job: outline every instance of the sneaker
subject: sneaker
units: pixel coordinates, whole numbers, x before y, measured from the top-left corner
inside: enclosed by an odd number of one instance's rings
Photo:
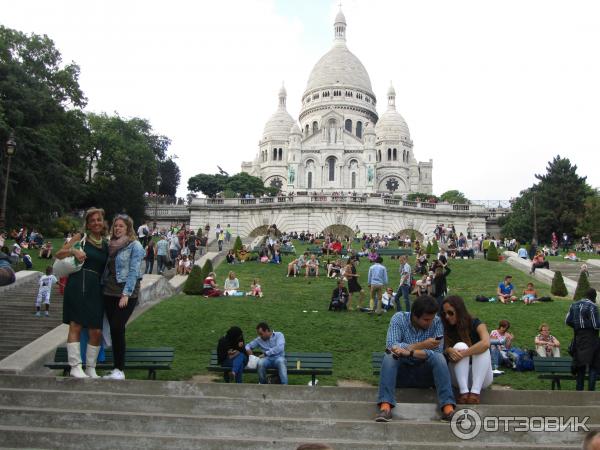
[[[45,317],[49,317],[49,312],[47,311],[45,311],[45,315],[44,313]]]
[[[504,371],[498,370],[499,369],[495,369],[492,371],[493,375],[499,375],[504,374]]]
[[[107,375],[103,376],[103,379],[120,380],[124,380],[125,378],[125,373],[118,369],[114,369]]]
[[[391,410],[380,410],[375,419],[376,422],[382,422],[386,423],[391,421],[392,419],[392,414]]]
[[[35,317],[41,317],[41,313],[42,312],[38,311],[35,313]]]

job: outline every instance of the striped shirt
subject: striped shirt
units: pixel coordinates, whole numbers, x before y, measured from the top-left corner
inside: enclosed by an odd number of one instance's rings
[[[587,329],[593,329],[597,330],[600,329],[600,317],[597,305],[588,299],[583,299],[576,302],[571,305],[565,321],[566,325],[571,326],[574,330]]]
[[[426,329],[417,328],[411,323],[411,312],[397,312],[391,319],[387,334],[386,348],[390,349],[394,346],[398,346],[405,349],[411,344],[419,343],[429,338],[435,338],[444,335],[442,323],[440,317],[436,315],[430,327]],[[444,347],[442,338],[437,348],[433,350],[423,350],[429,358],[435,352],[442,353]]]

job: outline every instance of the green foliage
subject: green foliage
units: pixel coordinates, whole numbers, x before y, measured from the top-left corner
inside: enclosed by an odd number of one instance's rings
[[[436,239],[433,239],[432,241],[431,254],[437,255],[439,252],[439,247],[438,243]]]
[[[159,173],[161,177],[161,183],[159,189],[159,194],[162,194],[170,196],[176,196],[176,192],[180,181],[180,169],[172,157],[169,157],[159,164]]]
[[[429,255],[433,254],[433,248],[431,242],[428,242],[426,248],[426,253]]]
[[[412,230],[410,236],[411,242],[413,246],[414,244],[417,239],[416,234],[414,230]]]
[[[81,219],[66,215],[58,218],[54,220],[49,231],[50,235],[54,237],[63,236],[67,233],[71,232],[75,230],[80,230],[83,224]]]
[[[576,233],[581,236],[590,235],[592,242],[596,242],[600,241],[600,195],[597,193],[587,198],[584,205],[584,213],[576,229]]]
[[[237,255],[240,250],[242,249],[243,245],[242,241],[240,237],[241,236],[237,236],[234,242],[233,249],[234,254]]]
[[[498,251],[496,247],[494,242],[491,242],[489,248],[487,252],[487,260],[490,261],[496,261],[496,263],[499,259]]]
[[[213,265],[211,260],[209,259],[207,259],[203,267],[202,268],[202,279],[206,278],[208,275],[210,273],[214,271]]]
[[[561,271],[555,271],[555,273],[552,281],[551,290],[551,294],[556,296],[565,297],[569,294],[568,293]]]
[[[439,198],[441,201],[456,204],[469,204],[470,202],[463,193],[457,190],[450,190],[443,193]]]
[[[424,202],[429,200],[432,199],[436,201],[440,201],[438,197],[432,194],[422,193],[411,193],[407,195],[406,199],[410,201],[422,201]]]
[[[575,292],[573,298],[574,301],[580,300],[587,297],[587,292],[590,288],[588,277],[585,272],[582,271],[580,274]]]
[[[258,177],[252,176],[244,172],[231,176],[203,174],[199,174],[192,177],[188,180],[188,190],[195,192],[202,192],[208,197],[213,197],[221,191],[227,199],[238,195],[252,194],[258,196],[265,194],[273,195],[278,190],[271,187],[265,187],[263,181]]]
[[[502,222],[502,231],[505,236],[511,236],[523,241],[531,238],[533,234],[533,206],[535,193],[535,199],[538,234],[541,242],[549,242],[553,231],[560,235],[565,232],[571,236],[574,235],[577,226],[584,214],[584,204],[587,197],[591,196],[593,192],[586,181],[586,177],[577,176],[577,166],[571,164],[568,158],[558,156],[548,163],[546,174],[534,176],[540,181],[522,192],[520,196],[513,202],[511,212]]]
[[[199,265],[194,265],[189,275],[188,276],[183,288],[183,292],[188,295],[201,295],[203,292],[203,284],[204,278],[202,275],[203,270]]]
[[[220,175],[199,174],[192,177],[188,180],[188,190],[192,192],[201,192],[208,197],[214,197],[218,193],[225,189],[225,181],[227,177]]]

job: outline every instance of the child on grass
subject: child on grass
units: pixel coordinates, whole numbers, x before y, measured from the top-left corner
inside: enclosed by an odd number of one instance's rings
[[[52,266],[48,266],[45,271],[46,275],[41,277],[39,281],[39,288],[35,304],[36,310],[35,316],[40,318],[41,314],[41,303],[43,302],[45,306],[45,316],[48,317],[49,315],[50,298],[52,286],[54,283],[58,283],[57,278],[52,274],[53,270]]]
[[[263,295],[260,283],[260,279],[256,278],[255,278],[252,283],[251,288],[249,295],[257,297],[263,297]]]

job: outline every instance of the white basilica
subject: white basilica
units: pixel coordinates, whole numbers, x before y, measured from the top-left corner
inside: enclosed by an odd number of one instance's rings
[[[376,107],[376,100],[367,71],[361,62],[346,46],[346,21],[341,9],[335,18],[333,47],[315,65],[309,77],[303,98],[298,124],[286,110],[286,90],[281,87],[278,108],[266,124],[260,141],[258,154],[254,161],[242,163],[242,171],[261,178],[267,186],[275,186],[286,192],[322,191],[326,193],[345,191],[361,193],[386,192],[400,194],[415,192],[432,193],[432,161],[416,162],[408,126],[396,109],[394,88],[390,85],[387,95],[387,110],[379,117]]]

